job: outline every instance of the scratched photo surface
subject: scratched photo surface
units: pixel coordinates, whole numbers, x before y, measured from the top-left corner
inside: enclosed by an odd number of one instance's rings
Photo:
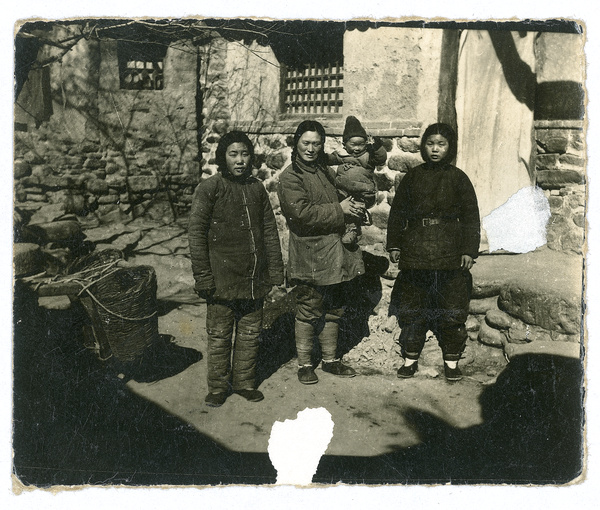
[[[574,20],[486,21],[319,21],[198,18],[176,19],[75,19],[18,22],[15,32],[14,148],[13,453],[14,487],[311,484],[504,484],[565,485],[585,477],[585,329],[586,149],[585,24]],[[417,168],[436,173],[427,141],[453,138],[452,170],[463,182],[426,179],[412,193]],[[413,297],[404,284],[416,270],[434,275],[420,330],[405,317]],[[337,187],[337,177],[358,167],[373,185],[369,203]],[[286,191],[287,181],[301,173],[310,174],[312,150],[318,152],[322,185],[311,184],[311,197]],[[438,314],[453,294],[464,296],[451,334]],[[304,120],[317,121],[325,130],[324,142],[313,128],[310,149],[295,132]],[[306,303],[320,299],[321,316],[305,330]],[[447,260],[455,251],[466,267],[426,266],[424,260]],[[432,212],[455,197],[461,212],[450,217]],[[416,371],[404,361],[414,339],[420,343]],[[425,129],[437,122],[451,128],[422,140]],[[209,346],[208,333],[229,342],[225,352]],[[248,288],[249,295],[221,294],[220,280],[227,289]],[[467,194],[477,198],[468,217],[462,213]],[[300,256],[314,286],[298,277]],[[364,141],[362,155],[351,153],[355,137]],[[234,130],[246,137],[219,145]],[[353,227],[356,240],[347,245],[343,238]],[[337,250],[353,258],[354,273]],[[358,206],[362,220],[347,221]],[[203,267],[194,259],[206,249]],[[302,241],[313,256],[299,253]]]

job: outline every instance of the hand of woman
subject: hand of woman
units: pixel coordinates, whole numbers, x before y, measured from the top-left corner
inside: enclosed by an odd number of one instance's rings
[[[356,202],[351,197],[347,197],[347,198],[341,201],[340,205],[345,216],[349,216],[360,217],[365,209],[364,203]]]
[[[389,257],[391,262],[394,263],[398,263],[400,256],[400,250],[391,250],[389,253]]]
[[[472,257],[468,255],[462,255],[461,260],[461,269],[466,270],[470,270],[473,266],[474,262]]]

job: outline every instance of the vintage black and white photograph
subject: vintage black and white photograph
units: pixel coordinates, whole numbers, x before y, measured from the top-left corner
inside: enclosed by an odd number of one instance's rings
[[[204,16],[200,12],[182,17],[90,17],[18,19],[14,26],[13,162],[12,455],[12,492],[93,487],[335,486],[570,486],[586,480],[586,265],[588,224],[586,22],[571,17],[489,20],[390,17],[318,19]]]

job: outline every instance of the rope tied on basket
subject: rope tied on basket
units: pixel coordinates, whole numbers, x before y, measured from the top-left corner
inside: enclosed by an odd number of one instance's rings
[[[78,296],[85,292],[94,302],[107,312],[112,315],[123,320],[130,321],[141,321],[149,319],[157,314],[157,309],[150,314],[142,317],[127,317],[110,309],[105,305],[91,292],[90,287],[96,284],[103,279],[112,275],[120,269],[119,267],[115,267],[121,260],[116,260],[100,266],[100,276],[94,280],[84,285],[84,283],[78,280],[73,280],[77,283],[81,284],[83,287],[78,294]]]
[[[104,263],[98,264],[92,267],[83,269],[77,272],[67,275],[55,276],[37,283],[38,287],[44,283],[60,282],[67,283],[75,283],[82,287],[77,296],[85,293],[99,306],[109,314],[126,321],[141,321],[149,319],[157,314],[157,310],[147,315],[139,317],[127,317],[112,310],[99,300],[89,288],[122,269],[119,265],[123,259],[117,259]]]
[[[59,275],[51,275],[43,273],[23,278],[26,283],[42,295],[53,295],[64,294],[79,301],[87,317],[87,321],[82,322],[83,335],[86,347],[97,349],[101,359],[107,359],[114,355],[120,362],[130,362],[142,360],[147,349],[151,348],[159,337],[158,328],[157,281],[155,269],[149,265],[132,265],[123,260],[123,253],[116,249],[110,248],[91,253],[74,261]],[[42,291],[38,291],[39,286],[49,286]]]
[[[85,292],[93,301],[109,314],[126,321],[142,321],[147,320],[153,317],[157,314],[157,310],[155,310],[150,314],[139,317],[128,317],[118,313],[110,309],[104,304],[91,292],[90,288],[102,280],[112,275],[118,271],[121,267],[116,267],[120,260],[116,260],[100,266],[96,268],[96,274],[99,270],[100,275],[92,281],[89,281],[85,283],[77,279],[72,280],[82,285],[82,289],[78,294],[78,296]],[[81,271],[81,273],[90,272],[88,271]]]
[[[112,315],[116,316],[116,317],[126,321],[141,321],[146,320],[151,318],[157,314],[157,310],[148,315],[141,317],[137,317],[133,318],[124,316],[113,311],[108,308],[96,298],[88,288],[84,288],[79,294],[85,291],[90,297],[94,302],[107,312]]]

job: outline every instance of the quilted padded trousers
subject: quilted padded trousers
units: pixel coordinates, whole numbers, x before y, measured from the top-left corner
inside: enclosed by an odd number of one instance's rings
[[[316,286],[304,284],[298,284],[296,292],[295,339],[299,366],[306,366],[312,364],[311,354],[315,336],[318,336],[323,361],[332,361],[336,359],[339,328],[339,322],[344,312],[344,305],[346,286],[342,284],[338,284],[326,286]]]
[[[405,358],[418,359],[425,344],[427,331],[431,330],[436,336],[441,347],[444,361],[458,361],[465,347],[468,336],[465,326],[472,289],[472,277],[469,271],[463,270],[402,270],[394,286],[391,300],[396,312],[401,330],[399,341]]]
[[[256,380],[256,362],[263,317],[263,300],[208,300],[206,326],[208,338],[208,388],[211,393],[234,391],[246,389],[255,389]]]

